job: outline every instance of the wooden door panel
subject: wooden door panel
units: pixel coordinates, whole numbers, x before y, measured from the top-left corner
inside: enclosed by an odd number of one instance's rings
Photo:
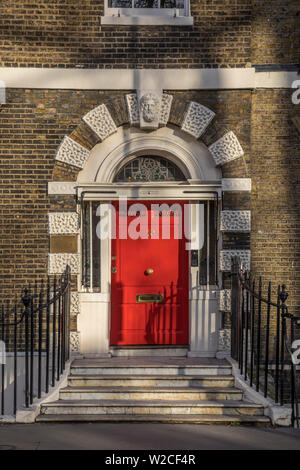
[[[157,216],[157,212],[153,213],[149,209],[148,217],[143,217],[143,224],[147,224],[149,238],[134,240],[130,238],[124,239],[118,239],[118,223],[117,227],[117,239],[112,241],[112,266],[115,271],[112,275],[111,345],[145,345],[158,344],[165,345],[188,344],[188,253],[185,249],[185,238],[179,239],[174,238],[174,231],[182,221],[178,216],[170,216],[171,238],[167,240],[162,239],[162,229],[167,220],[163,216],[157,217],[159,223],[156,227],[159,233],[154,235],[150,225],[151,218]],[[162,295],[162,303],[137,303],[137,296],[145,294]],[[147,269],[153,269],[152,275],[147,275]],[[120,222],[124,225],[126,221],[123,216]],[[135,218],[128,217],[128,224]],[[151,204],[147,202],[148,209]],[[150,238],[154,236],[160,239]]]

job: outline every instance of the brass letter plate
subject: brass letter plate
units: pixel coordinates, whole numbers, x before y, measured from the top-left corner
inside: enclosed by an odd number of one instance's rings
[[[161,294],[137,294],[136,297],[136,302],[139,303],[162,303],[163,301],[163,295]]]

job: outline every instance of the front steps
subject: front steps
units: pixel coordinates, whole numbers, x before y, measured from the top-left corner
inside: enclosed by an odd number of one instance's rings
[[[243,401],[242,391],[234,387],[231,367],[227,362],[213,359],[169,358],[141,358],[114,358],[106,360],[76,360],[72,365],[67,387],[61,390],[58,401],[42,405],[38,422],[150,422],[173,423],[224,424],[245,424],[268,425],[270,420],[264,416],[264,407]]]

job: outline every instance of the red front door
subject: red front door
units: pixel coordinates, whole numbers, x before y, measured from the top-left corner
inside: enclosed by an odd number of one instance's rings
[[[184,236],[183,219],[180,215],[180,210],[166,212],[151,208],[153,204],[163,204],[156,202],[142,202],[147,208],[146,213],[141,213],[139,219],[140,223],[135,232],[141,232],[145,238],[132,239],[128,230],[131,222],[137,222],[137,216],[130,216],[126,218],[123,210],[119,220],[119,204],[115,203],[116,213],[116,238],[112,240],[111,311],[111,332],[110,339],[111,345],[187,345],[189,328],[188,323],[188,258],[188,253]],[[184,203],[176,203],[182,211],[184,214]],[[127,208],[137,203],[129,202]],[[175,202],[164,201],[170,206]],[[127,239],[123,239],[125,233],[129,234]],[[167,224],[169,224],[170,234],[169,238]],[[179,238],[181,230],[183,235]],[[151,224],[154,218],[156,222]]]

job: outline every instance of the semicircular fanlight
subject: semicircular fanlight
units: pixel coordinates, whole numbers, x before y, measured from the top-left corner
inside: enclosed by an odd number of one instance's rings
[[[181,170],[172,162],[165,158],[157,156],[140,156],[131,160],[118,171],[114,179],[114,182],[144,182],[167,181],[185,181],[186,178]]]

